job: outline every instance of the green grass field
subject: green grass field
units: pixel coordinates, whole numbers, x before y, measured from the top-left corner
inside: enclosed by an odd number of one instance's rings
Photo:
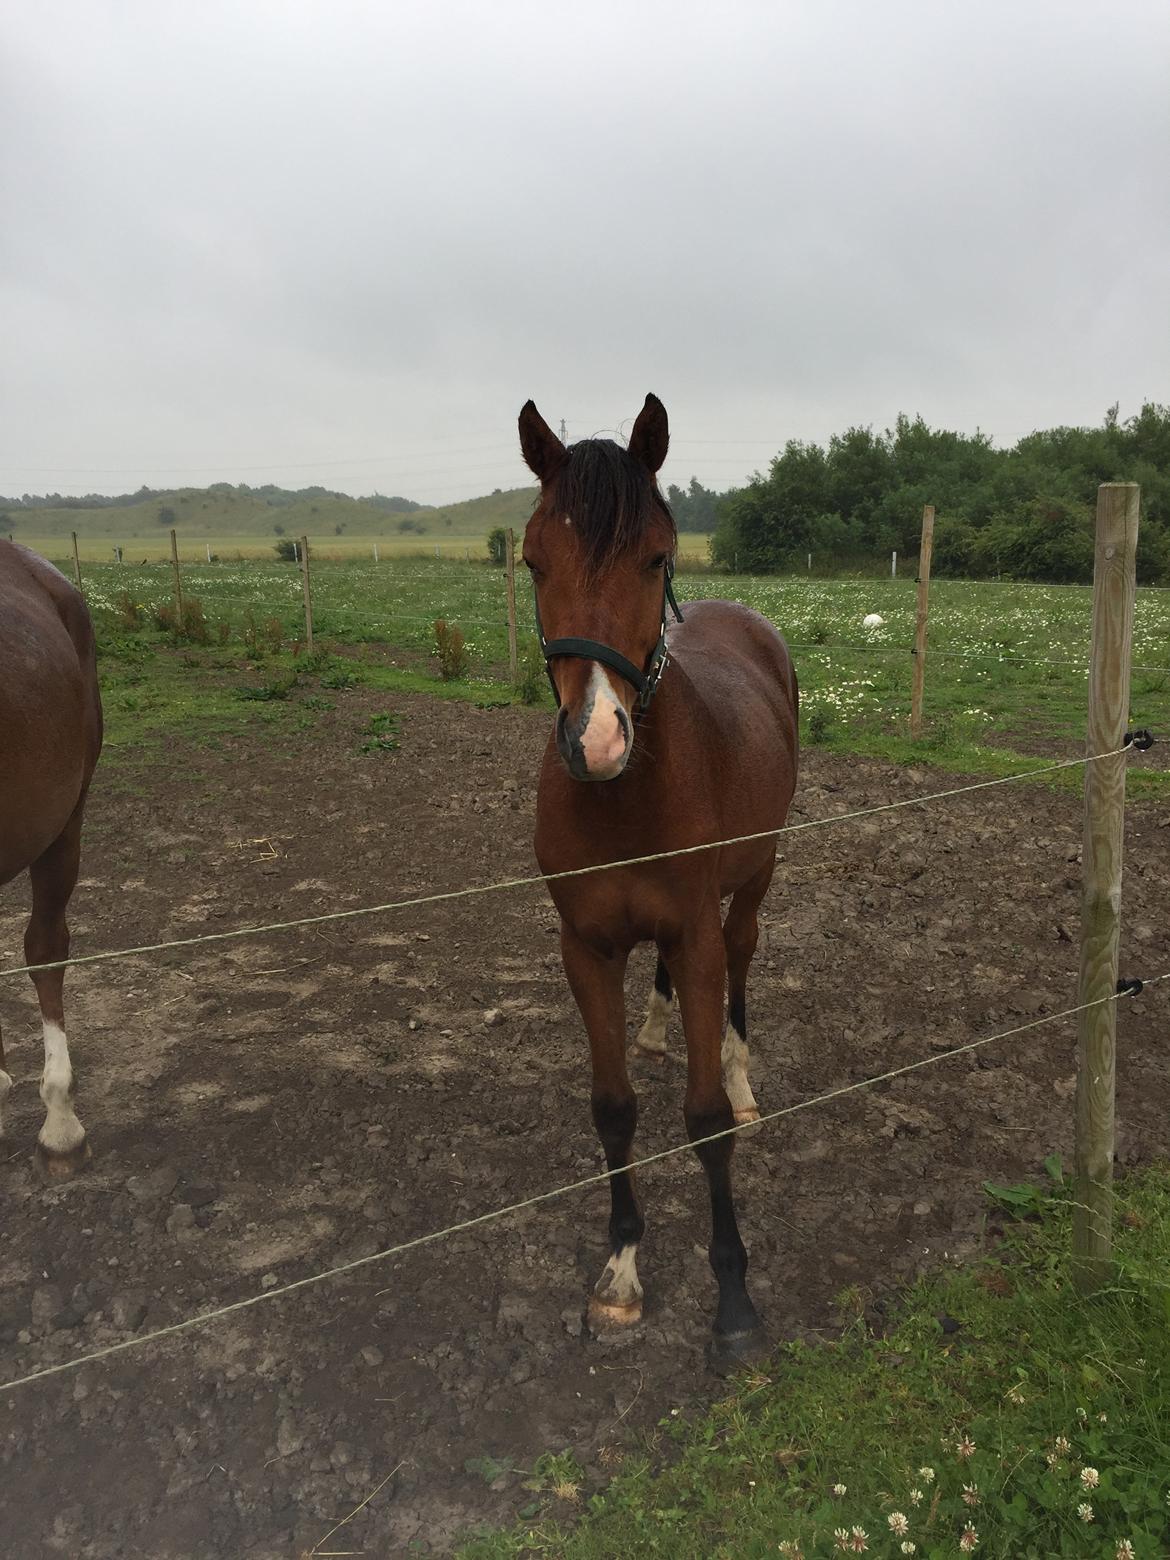
[[[920,741],[908,737],[916,591],[912,581],[725,577],[683,564],[677,583],[681,602],[715,594],[746,602],[770,617],[789,639],[800,676],[804,740],[903,762],[925,760],[962,772],[1005,773],[1027,755],[1076,754],[1085,729],[1091,592],[1086,588],[936,580],[932,588],[926,682],[928,726]],[[382,644],[411,658],[412,674],[425,677],[433,664],[435,619],[458,624],[467,642],[469,687],[493,698],[509,698],[504,571],[445,558],[396,557],[343,561],[313,556],[311,574],[316,644],[341,652]],[[270,561],[183,565],[184,595],[200,604],[210,643],[228,654],[261,646],[271,657],[304,637],[302,581],[297,566]],[[94,564],[84,569],[86,591],[105,643],[136,634],[141,647],[164,648],[168,640],[152,629],[157,612],[172,601],[173,579],[167,565]],[[1131,707],[1133,724],[1165,731],[1170,724],[1170,592],[1141,590],[1136,605]],[[518,581],[520,641],[531,648],[531,589],[523,575]],[[1134,792],[1166,786],[1166,773],[1134,763]],[[884,618],[881,628],[864,629],[863,618],[874,611]]]

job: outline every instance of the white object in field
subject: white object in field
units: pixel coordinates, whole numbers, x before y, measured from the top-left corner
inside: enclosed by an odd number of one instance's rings
[[[863,626],[867,628],[875,628],[884,626],[884,618],[880,615],[876,613],[868,613],[863,620]]]

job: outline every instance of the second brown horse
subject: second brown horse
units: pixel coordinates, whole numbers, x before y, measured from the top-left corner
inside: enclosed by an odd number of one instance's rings
[[[542,489],[524,539],[524,561],[532,572],[541,640],[559,708],[540,776],[535,846],[541,870],[547,874],[782,828],[795,789],[798,687],[787,649],[772,625],[750,609],[720,600],[687,605],[684,623],[666,634],[677,530],[655,480],[667,452],[669,426],[662,402],[648,395],[626,449],[606,439],[563,446],[529,401],[518,419],[522,450]],[[611,1171],[631,1163],[638,1104],[627,1069],[624,979],[630,951],[639,942],[655,943],[660,959],[639,1046],[661,1056],[671,1002],[677,993],[687,1045],[686,1129],[693,1142],[759,1117],[747,1076],[746,978],[758,937],[757,911],[773,875],[777,840],[769,833],[751,842],[556,882],[549,886],[561,919],[563,967],[588,1031],[593,1069],[592,1114]],[[767,1343],[746,1286],[747,1255],[737,1226],[730,1175],[734,1136],[696,1146],[710,1189],[712,1232],[709,1253],[719,1292],[712,1357],[719,1367],[760,1355]],[[594,1323],[634,1323],[643,1309],[635,1255],[645,1227],[630,1173],[611,1178],[610,1257],[589,1303]]]

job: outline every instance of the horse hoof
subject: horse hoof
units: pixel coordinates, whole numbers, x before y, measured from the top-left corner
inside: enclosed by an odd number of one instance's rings
[[[644,1043],[639,1039],[635,1039],[633,1049],[636,1055],[649,1060],[659,1065],[663,1065],[666,1057],[666,1046],[651,1046]]]
[[[70,1178],[85,1166],[92,1157],[87,1138],[83,1137],[77,1145],[67,1151],[55,1151],[47,1149],[38,1139],[34,1155],[34,1162],[41,1177],[47,1181],[58,1181]]]
[[[759,1108],[753,1107],[745,1110],[737,1110],[733,1112],[735,1124],[742,1127],[761,1122]]]
[[[618,1303],[603,1301],[595,1295],[590,1297],[587,1313],[587,1321],[591,1331],[596,1332],[628,1327],[638,1323],[642,1318],[642,1300],[639,1298],[627,1303]]]
[[[769,1357],[772,1351],[770,1342],[762,1325],[736,1333],[730,1334],[714,1334],[709,1347],[708,1355],[710,1367],[717,1375],[724,1377],[743,1369],[761,1364]]]

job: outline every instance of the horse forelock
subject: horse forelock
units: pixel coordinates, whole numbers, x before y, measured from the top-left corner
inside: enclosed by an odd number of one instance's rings
[[[673,542],[677,533],[674,519],[649,470],[613,440],[591,439],[570,446],[555,479],[550,501],[556,516],[571,522],[586,570],[592,570],[641,543],[656,518],[666,522]]]

